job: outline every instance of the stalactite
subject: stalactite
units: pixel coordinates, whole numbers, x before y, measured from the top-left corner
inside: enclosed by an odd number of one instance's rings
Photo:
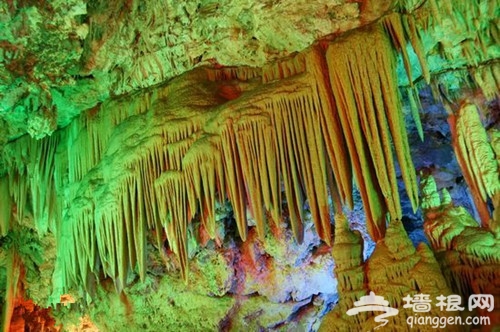
[[[9,194],[9,182],[7,176],[2,176],[0,179],[0,237],[6,236],[11,226],[11,212],[12,214],[11,198]]]
[[[55,156],[55,151],[59,142],[56,135],[37,143],[33,142],[29,154],[31,158],[28,168],[28,175],[30,179],[31,198],[33,214],[37,230],[42,234],[55,227],[54,221],[60,218],[57,214],[58,210],[56,206],[57,202],[56,191],[53,180]]]
[[[397,51],[402,54],[403,61],[410,85],[413,85],[414,78],[412,74],[411,65],[408,54],[406,50],[407,41],[405,35],[405,29],[404,31],[402,20],[400,14],[395,13],[385,17],[385,25],[391,37],[393,43]]]
[[[321,118],[322,132],[331,167],[334,175],[335,183],[343,204],[351,208],[353,207],[352,190],[352,167],[350,162],[345,139],[343,133],[339,116],[335,105],[335,101],[331,93],[331,84],[328,72],[328,67],[323,50],[318,47],[313,47],[306,58],[308,72],[311,76],[311,86],[316,92],[312,94],[316,111],[319,111]],[[337,189],[331,187],[331,194],[335,197]]]
[[[137,223],[143,222],[149,230],[156,230],[156,240],[158,248],[162,246],[161,230],[162,226],[158,211],[158,202],[154,188],[154,183],[157,177],[163,172],[167,170],[166,162],[166,150],[162,144],[163,140],[160,136],[156,136],[151,142],[150,146],[141,151],[143,155],[139,160],[138,165],[135,165],[138,173],[137,179],[137,189],[135,194],[132,190],[130,193],[135,195],[139,199],[137,209],[135,210]],[[134,165],[130,163],[129,168],[133,169]],[[140,200],[140,195],[142,195],[142,200]]]
[[[303,53],[299,53],[287,59],[274,62],[267,65],[263,67],[263,72],[262,79],[263,83],[267,83],[272,81],[284,79],[293,76],[297,75],[306,71],[306,63],[305,58]]]
[[[422,70],[422,74],[426,83],[429,84],[431,79],[430,72],[425,55],[424,48],[422,42],[421,37],[417,29],[415,20],[412,15],[404,15],[400,18],[403,21],[404,29],[417,56]]]
[[[302,236],[302,227],[304,199],[308,200],[314,222],[318,233],[323,240],[330,242],[330,224],[327,186],[328,182],[323,138],[318,135],[321,131],[320,124],[315,120],[320,118],[319,109],[311,98],[309,90],[281,96],[267,106],[272,110],[273,120],[277,137],[277,143],[282,177],[285,188],[285,195],[293,231],[299,240]]]
[[[191,211],[185,207],[188,206],[186,182],[183,173],[179,171],[167,171],[160,176],[156,181],[155,185],[158,191],[159,196],[163,197],[165,201],[165,209],[163,213],[164,217],[164,224],[169,242],[174,252],[178,255],[181,267],[181,271],[184,279],[187,280],[187,267],[188,263],[187,250],[187,226],[192,216]]]
[[[240,81],[246,81],[262,77],[262,68],[238,67],[224,67],[222,68],[205,68],[208,81],[225,81],[232,80],[236,79]]]
[[[193,145],[186,155],[183,160],[183,168],[185,171],[187,184],[189,208],[193,215],[200,212],[202,224],[205,230],[209,235],[211,239],[215,239],[216,235],[215,212],[216,193],[221,185],[218,178],[221,174],[222,162],[220,153],[208,138],[197,140]],[[203,151],[203,153],[195,153],[199,151]]]
[[[270,128],[271,123],[269,117],[260,117],[258,114],[249,121],[244,118],[234,125],[236,134],[237,145],[241,162],[243,174],[246,183],[248,200],[252,214],[257,226],[257,231],[261,239],[264,239],[265,233],[265,214],[264,207],[270,210],[274,207],[273,216],[279,219],[281,202],[278,201],[278,180],[274,170],[274,174],[267,174],[277,168],[276,159],[272,157],[276,150],[273,146],[274,139],[273,134]],[[269,156],[264,150],[267,141],[268,145]],[[271,202],[271,195],[275,198]]]
[[[65,216],[66,222],[61,226],[58,242],[58,251],[64,254],[59,255],[60,263],[63,266],[62,285],[76,284],[81,285],[87,290],[87,279],[89,271],[96,272],[94,270],[97,263],[98,249],[97,247],[99,240],[96,235],[94,219],[94,212],[92,204],[87,200],[74,201],[72,213]],[[79,239],[77,242],[73,239]]]
[[[452,134],[454,150],[467,183],[470,189],[477,209],[482,221],[483,225],[489,225],[490,215],[487,205],[487,201],[488,197],[493,197],[500,189],[500,182],[498,176],[498,164],[496,160],[494,152],[490,144],[485,130],[481,122],[477,108],[474,104],[464,103],[456,113],[449,116],[449,121]]]
[[[409,39],[413,49],[417,56],[421,69],[423,78],[428,85],[430,82],[430,73],[424,53],[424,49],[416,25],[415,19],[413,15],[402,15],[394,13],[384,17],[384,24],[386,29],[390,35],[393,43],[397,51],[401,53],[409,83],[408,94],[411,109],[411,113],[421,140],[424,140],[423,131],[420,119],[419,111],[421,107],[417,88],[414,83],[418,78],[414,77],[411,69],[411,65],[407,49],[407,39]]]
[[[4,152],[7,153],[7,166],[9,170],[9,180],[8,187],[13,201],[16,205],[14,216],[17,221],[22,221],[24,218],[27,198],[28,190],[27,171],[26,166],[23,162],[27,160],[25,151],[21,147],[25,144],[22,143],[14,145],[6,147]]]
[[[484,3],[477,1],[462,2],[451,5],[449,1],[439,0],[428,0],[415,7],[415,1],[402,1],[398,3],[403,14],[392,13],[383,18],[386,28],[391,35],[395,49],[400,49],[410,85],[421,78],[411,77],[411,65],[405,49],[406,41],[409,40],[416,54],[422,70],[422,75],[426,83],[430,83],[430,67],[432,63],[427,63],[426,55],[431,58],[437,54],[453,68],[455,79],[458,75],[455,67],[459,66],[464,68],[464,85],[468,85],[467,78],[469,74],[473,77],[477,87],[481,89],[487,99],[492,100],[498,93],[498,79],[495,79],[495,69],[498,65],[495,55],[498,42],[497,18],[495,14],[498,7],[498,1],[491,1]],[[443,34],[443,24],[450,27],[449,34]],[[435,45],[426,42],[431,38],[435,39]],[[433,68],[433,75],[438,75],[439,69]],[[492,24],[483,24],[488,21]]]
[[[435,24],[441,24],[442,19],[440,10],[439,5],[440,2],[437,0],[429,0],[430,12],[431,10],[433,20],[437,23],[433,23]]]
[[[420,118],[420,111],[422,108],[420,101],[418,90],[415,86],[407,89],[408,100],[409,100],[412,117],[415,123],[416,128],[418,133],[421,140],[424,141],[424,134],[421,121]]]
[[[399,98],[395,84],[395,66],[388,39],[379,28],[363,32],[356,32],[340,43],[330,46],[327,52],[327,57],[334,96],[339,110],[343,131],[346,136],[351,159],[354,166],[354,172],[363,200],[367,212],[370,234],[376,239],[383,237],[385,225],[385,209],[387,208],[395,218],[400,218],[401,214],[392,154],[389,133],[392,138],[401,168],[403,177],[412,206],[416,209],[418,204],[416,180],[412,163],[410,158],[404,123],[401,115]],[[360,46],[369,43],[376,44],[369,52]],[[384,199],[378,195],[379,191],[383,194]]]
[[[221,149],[224,157],[223,162],[225,173],[224,183],[226,184],[226,191],[228,198],[231,202],[233,208],[235,219],[240,236],[244,242],[247,236],[247,222],[246,207],[245,186],[243,180],[242,168],[237,149],[236,137],[233,128],[232,120],[230,120],[222,131],[221,138]]]
[[[11,197],[16,204],[16,219],[21,222],[28,213],[33,215],[36,227],[41,234],[45,234],[49,228],[53,229],[55,226],[55,221],[59,219],[58,213],[56,188],[54,186],[54,168],[55,154],[59,141],[59,136],[56,134],[51,137],[46,138],[39,141],[29,139],[27,136],[21,138],[19,144],[8,144],[4,150],[7,156],[9,173],[14,175],[9,177],[9,188]]]
[[[147,112],[151,106],[152,93],[148,91],[133,94],[117,100],[110,100],[83,113],[66,128],[67,150],[68,156],[69,178],[69,182],[79,182],[92,168],[96,166],[104,155],[110,139],[113,133],[114,129],[129,117]],[[106,109],[106,112],[102,112],[101,109]]]

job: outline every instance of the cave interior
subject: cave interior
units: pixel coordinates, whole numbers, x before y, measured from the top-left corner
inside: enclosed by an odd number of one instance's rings
[[[0,299],[2,331],[363,331],[432,331],[500,331],[500,0],[263,0],[184,1],[86,0],[46,1],[11,0],[0,2]],[[387,317],[357,308],[370,300],[385,305]]]

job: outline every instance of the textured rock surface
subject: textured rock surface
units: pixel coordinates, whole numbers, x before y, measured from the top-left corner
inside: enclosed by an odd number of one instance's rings
[[[188,3],[175,1],[83,1],[73,0],[68,2],[44,2],[14,1],[0,3],[0,118],[8,123],[3,134],[10,138],[27,133],[36,138],[50,135],[57,127],[67,125],[72,117],[110,97],[160,83],[200,65],[209,64],[260,66],[306,48],[316,40],[333,33],[339,33],[359,26],[362,22],[374,20],[381,14],[380,8],[361,15],[360,3],[342,0],[330,1],[233,1],[192,1]]]
[[[269,329],[284,330],[315,330],[322,316],[335,297],[336,283],[332,273],[333,260],[328,250],[324,250],[316,234],[312,230],[309,222],[304,242],[299,246],[289,239],[293,236],[289,230],[281,229],[282,234],[288,241],[278,240],[271,237],[264,242],[258,240],[254,231],[245,243],[235,243],[228,237],[222,247],[214,248],[214,242],[208,242],[206,247],[198,247],[192,251],[191,276],[192,282],[185,284],[181,278],[175,257],[166,251],[161,255],[153,248],[148,252],[149,272],[144,282],[133,280],[122,294],[117,294],[111,280],[105,281],[94,290],[89,304],[76,290],[69,307],[60,307],[54,315],[57,320],[57,325],[62,324],[67,329],[89,331],[93,328],[103,331],[110,331],[126,322],[128,331],[180,330],[199,331],[215,330],[230,331]]]
[[[434,196],[434,203],[425,210],[425,221],[424,228],[449,286],[456,292],[462,294],[466,298],[473,294],[489,294],[493,296],[495,304],[500,302],[500,236],[485,227],[480,227],[477,221],[473,219],[465,209],[453,205],[446,197],[446,193],[442,193],[442,199],[436,190],[430,190]],[[500,326],[500,309],[496,304],[493,310],[478,309],[477,315],[491,317],[491,325]]]
[[[319,331],[346,331],[371,330],[382,324],[373,320],[378,314],[371,312],[362,313],[352,316],[345,314],[348,310],[354,307],[354,302],[371,291],[389,301],[389,306],[399,310],[398,315],[387,318],[387,325],[381,329],[389,331],[395,329],[406,331],[409,327],[406,322],[408,317],[415,315],[412,310],[404,307],[403,298],[408,295],[427,294],[432,299],[440,295],[448,296],[452,293],[431,250],[423,243],[415,248],[403,227],[402,223],[398,221],[392,221],[389,225],[385,239],[376,244],[374,252],[367,261],[363,261],[362,254],[363,241],[360,234],[349,229],[348,220],[339,215],[336,219],[336,242],[333,247],[333,254],[336,264],[335,272],[338,280],[339,301],[333,310],[324,317]],[[457,313],[441,311],[434,306],[426,315],[440,317],[452,316]],[[415,326],[416,330],[429,331],[429,326]],[[448,326],[449,330],[453,330],[454,326]]]

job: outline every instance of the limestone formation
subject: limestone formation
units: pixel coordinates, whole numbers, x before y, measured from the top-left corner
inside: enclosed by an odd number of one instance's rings
[[[3,330],[48,328],[111,330],[127,321],[132,330],[190,330],[292,329],[342,331],[376,328],[380,320],[370,313],[346,314],[364,296],[382,296],[400,313],[387,321],[388,328],[406,330],[413,313],[403,304],[405,296],[462,297],[488,293],[499,303],[500,226],[499,135],[500,128],[499,1],[398,0],[270,1],[88,1],[39,2],[17,0],[0,3],[0,290]],[[483,316],[491,320],[485,331],[500,323],[500,309],[455,312],[432,309],[429,314],[438,318]]]

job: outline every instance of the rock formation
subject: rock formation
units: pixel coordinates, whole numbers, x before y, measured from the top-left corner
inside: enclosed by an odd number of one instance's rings
[[[293,329],[339,331],[377,328],[378,320],[371,312],[350,317],[346,312],[365,296],[383,296],[400,314],[389,319],[385,328],[407,329],[412,315],[403,298],[426,294],[432,298],[486,294],[500,304],[500,219],[499,166],[500,6],[497,0],[451,2],[444,0],[356,1],[228,1],[220,2],[100,1],[88,2],[76,0],[64,3],[9,1],[0,5],[0,122],[0,205],[0,280],[4,331],[19,329],[112,329],[125,324],[132,330],[268,330]],[[500,324],[498,304],[493,310],[447,312],[435,307],[426,315],[438,318],[484,316],[491,320],[484,330]]]

